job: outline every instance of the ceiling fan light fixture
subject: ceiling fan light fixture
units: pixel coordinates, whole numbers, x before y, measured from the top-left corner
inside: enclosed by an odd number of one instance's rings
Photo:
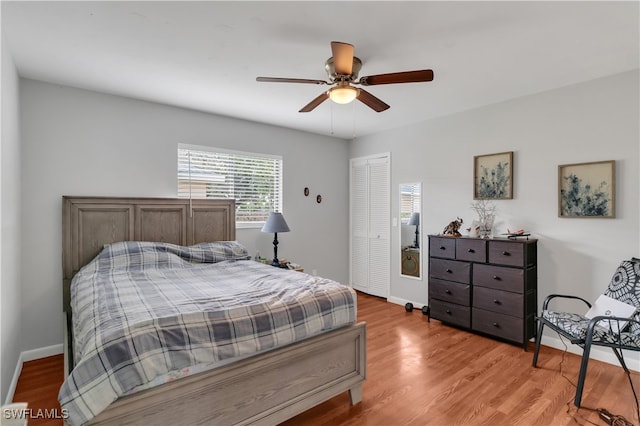
[[[357,97],[359,93],[358,89],[351,86],[346,85],[344,86],[338,86],[333,88],[329,90],[329,98],[334,102],[340,104],[347,104],[353,101]]]
[[[338,104],[349,104],[356,98],[365,105],[378,113],[387,110],[390,106],[363,88],[354,87],[353,85],[362,86],[371,86],[404,83],[428,82],[433,80],[434,74],[430,69],[396,72],[358,77],[363,62],[354,55],[354,46],[348,43],[332,41],[331,46],[332,56],[325,63],[325,69],[330,81],[310,79],[273,77],[257,77],[256,81],[263,82],[298,83],[329,85],[329,89],[324,91],[298,111],[302,113],[307,113],[313,110],[328,99]]]

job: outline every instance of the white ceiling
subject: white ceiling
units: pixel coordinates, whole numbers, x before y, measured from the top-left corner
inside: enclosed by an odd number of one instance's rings
[[[615,2],[508,2],[504,1],[346,2],[170,2],[154,1],[132,2],[2,2],[2,32],[21,76],[30,78],[349,139],[513,98],[639,68],[639,1]],[[327,101],[310,113],[296,112],[327,87],[305,84],[257,83],[256,76],[327,79],[323,63],[331,56],[330,41],[354,43],[356,55],[364,61],[360,76],[428,68],[435,70],[434,82],[371,86],[366,89],[392,107],[378,114],[359,102],[341,106]]]

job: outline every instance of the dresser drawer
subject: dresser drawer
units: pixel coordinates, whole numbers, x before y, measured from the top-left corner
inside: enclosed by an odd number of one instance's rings
[[[468,285],[451,282],[435,279],[429,279],[429,295],[430,299],[438,299],[442,301],[453,303],[466,306],[470,306],[470,286]]]
[[[522,318],[524,306],[524,295],[516,293],[509,292],[487,288],[474,286],[473,291],[473,305],[478,308],[512,316]]]
[[[521,267],[525,266],[524,257],[524,245],[525,244],[501,241],[488,241],[488,262],[490,263],[504,265]]]
[[[441,321],[447,323],[467,328],[470,328],[471,324],[470,317],[471,307],[458,305],[437,300],[433,300],[430,307],[430,317]]]
[[[431,237],[430,239],[429,252],[430,256],[453,259],[455,258],[455,251],[456,239],[448,237]]]
[[[466,284],[470,284],[471,272],[471,263],[432,258],[430,265],[430,278],[442,279],[450,281],[454,281]]]
[[[509,340],[523,342],[523,320],[515,317],[485,310],[477,308],[473,308],[472,313],[472,329],[478,331]]]
[[[520,269],[511,268],[488,265],[475,264],[473,270],[473,282],[474,286],[486,287],[490,288],[518,293],[524,293],[524,270]]]
[[[485,240],[459,238],[456,243],[456,259],[477,262],[485,263],[487,259],[486,256],[486,244]]]

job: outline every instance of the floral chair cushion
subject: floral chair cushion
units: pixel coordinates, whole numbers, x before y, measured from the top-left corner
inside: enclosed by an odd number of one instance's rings
[[[632,318],[640,321],[640,259],[632,258],[621,263],[616,270],[604,294],[625,303],[635,306],[636,310]],[[582,315],[573,313],[549,311],[542,311],[542,317],[575,339],[584,340],[586,336],[587,326],[590,320]],[[601,321],[594,330],[594,342],[617,344],[619,338],[624,346],[640,347],[640,323],[632,322],[618,335],[607,328],[607,321]]]
[[[630,260],[626,260],[621,263],[616,270],[605,293],[605,295],[620,301],[636,307],[636,311],[633,317],[636,321],[640,321],[640,259],[633,258]],[[630,332],[636,335],[640,335],[640,323],[636,322],[632,322]]]
[[[587,326],[590,320],[584,316],[579,314],[563,312],[543,311],[542,314],[543,318],[575,339],[584,340],[586,337]],[[625,346],[640,347],[640,333],[635,333],[632,331],[627,331],[629,327],[619,334],[609,331],[606,327],[606,321],[602,321],[603,326],[595,326],[594,331],[593,342],[602,342],[616,345],[619,341]]]

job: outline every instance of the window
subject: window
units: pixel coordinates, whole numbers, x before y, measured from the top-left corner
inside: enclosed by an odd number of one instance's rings
[[[261,225],[266,219],[270,211],[282,211],[282,157],[278,156],[232,151],[214,148],[184,145],[180,144],[178,148],[178,196],[196,198],[232,198],[236,200],[236,224],[242,226]]]
[[[400,217],[401,223],[406,224],[414,212],[420,212],[420,185],[412,184],[400,184]]]

